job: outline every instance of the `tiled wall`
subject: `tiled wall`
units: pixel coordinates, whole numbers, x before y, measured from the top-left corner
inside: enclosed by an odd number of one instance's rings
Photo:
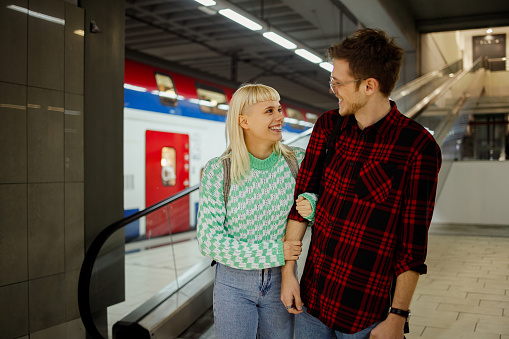
[[[46,0],[0,0],[0,240],[0,338],[85,338],[77,303],[77,283],[84,252],[84,123],[83,119],[84,57],[84,10],[77,7],[76,1]],[[52,17],[52,21],[28,14],[39,13]]]

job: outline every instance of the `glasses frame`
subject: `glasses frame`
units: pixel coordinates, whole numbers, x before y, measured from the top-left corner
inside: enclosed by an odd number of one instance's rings
[[[333,83],[332,80],[329,80],[329,85],[332,92],[335,92],[334,88],[338,86],[339,86],[350,83],[359,81],[366,80],[366,78],[360,78],[358,79],[352,80],[344,82],[337,83]]]

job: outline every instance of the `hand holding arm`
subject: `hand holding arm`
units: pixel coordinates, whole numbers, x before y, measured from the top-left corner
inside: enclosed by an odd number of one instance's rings
[[[287,309],[289,313],[297,314],[301,313],[303,304],[300,295],[300,286],[295,273],[295,261],[286,261],[286,263],[282,268],[281,298],[281,300],[285,306],[285,307],[292,306],[292,308]],[[288,220],[287,230],[285,238],[287,243],[288,242],[296,241],[301,242],[306,230],[306,222],[300,222],[293,220]]]
[[[300,241],[287,241],[283,240],[283,244],[284,256],[285,261],[295,261],[299,259],[299,255],[301,254],[302,250],[302,242]]]

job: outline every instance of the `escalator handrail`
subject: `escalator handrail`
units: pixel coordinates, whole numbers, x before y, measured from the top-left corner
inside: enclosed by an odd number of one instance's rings
[[[471,72],[477,65],[483,62],[484,57],[480,56],[468,69],[464,69],[461,71],[459,71],[457,75],[453,77],[448,81],[441,85],[406,112],[405,114],[408,118],[415,119],[429,106],[432,104],[446,93],[467,74]]]
[[[199,185],[195,185],[187,188],[174,195],[132,215],[124,218],[104,228],[96,237],[91,244],[86,253],[80,272],[78,284],[78,305],[81,317],[86,330],[93,338],[104,339],[95,325],[90,308],[90,288],[92,272],[97,257],[102,247],[113,233],[131,223],[149,214],[154,211],[171,203],[199,189]]]
[[[430,81],[439,74],[445,69],[454,65],[462,62],[462,58],[452,62],[448,64],[444,65],[433,71],[427,73],[401,86],[394,90],[391,94],[391,99],[396,101],[418,89]]]
[[[93,338],[104,339],[97,328],[93,319],[90,307],[90,286],[93,267],[100,251],[110,236],[120,229],[160,208],[199,189],[199,184],[185,189],[178,193],[147,208],[134,214],[124,218],[108,226],[98,234],[91,244],[85,256],[81,269],[78,284],[78,304],[81,317],[86,330]],[[311,133],[312,127],[293,138],[284,141],[285,144],[292,143],[305,137]]]

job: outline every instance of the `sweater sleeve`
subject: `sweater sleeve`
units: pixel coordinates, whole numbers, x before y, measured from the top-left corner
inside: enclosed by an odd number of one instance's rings
[[[308,200],[311,206],[312,210],[311,214],[303,218],[305,219],[312,222],[314,221],[316,209],[317,199],[318,201],[318,195],[313,193],[303,192],[305,193],[300,194],[299,197],[302,197]]]
[[[285,263],[282,241],[265,241],[258,243],[252,243],[234,238],[231,234],[227,233],[225,228],[226,212],[223,197],[223,172],[221,160],[217,158],[209,161],[204,170],[200,190],[200,203],[198,215],[197,230],[197,237],[200,251],[203,255],[228,266],[241,269],[260,269],[281,266]]]

